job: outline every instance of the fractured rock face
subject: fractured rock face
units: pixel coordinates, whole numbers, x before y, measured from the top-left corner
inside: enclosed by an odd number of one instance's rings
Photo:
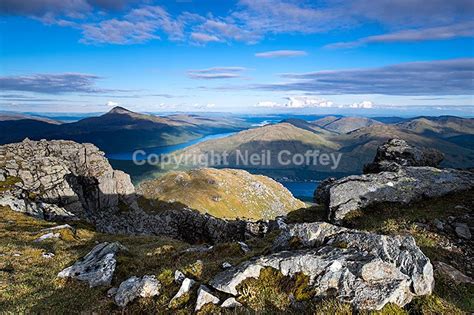
[[[115,208],[122,202],[131,206],[135,206],[135,191],[128,175],[120,171],[113,170],[103,153],[98,148],[91,144],[81,144],[70,141],[57,140],[51,141],[31,141],[27,139],[23,142],[0,146],[0,165],[2,165],[2,174],[7,179],[14,179],[16,183],[0,193],[0,204],[10,206],[13,210],[27,213],[34,216],[47,219],[54,219],[58,217],[70,217],[74,215],[85,217],[89,213],[105,208]],[[15,201],[22,200],[22,204]]]
[[[88,282],[90,287],[94,287],[102,285],[110,285],[116,265],[116,260],[115,256],[118,251],[125,249],[121,244],[116,242],[112,243],[104,242],[96,246],[85,256],[77,261],[71,266],[61,271],[58,275],[58,277],[63,278],[69,277]]]
[[[258,278],[262,269],[269,267],[279,270],[284,276],[292,276],[300,272],[310,277],[309,285],[315,289],[316,296],[323,297],[336,289],[338,299],[350,303],[360,309],[381,309],[386,303],[393,303],[402,306],[410,302],[413,296],[430,294],[434,286],[433,271],[430,261],[416,245],[412,237],[378,235],[371,233],[347,229],[324,223],[317,222],[302,225],[298,224],[290,225],[282,232],[282,236],[276,240],[275,247],[283,251],[248,261],[220,273],[210,282],[211,286],[218,290],[235,296],[239,294],[238,287],[245,279]],[[283,249],[289,249],[289,240],[293,238],[298,238],[300,246],[297,250],[288,251]]]
[[[405,167],[395,172],[383,172],[376,174],[371,174],[350,176],[334,181],[326,183],[327,185],[318,187],[318,195],[328,208],[330,221],[340,223],[348,213],[379,203],[386,202],[391,202],[405,204],[425,198],[438,197],[454,192],[468,190],[474,187],[474,172],[451,169],[439,169],[431,167]]]
[[[125,307],[129,303],[138,297],[152,297],[160,294],[161,284],[154,276],[149,276],[145,275],[142,279],[134,276],[121,283],[115,295],[114,300],[117,305],[121,307]]]
[[[364,166],[364,173],[377,173],[385,171],[398,171],[403,166],[427,166],[436,167],[440,164],[444,157],[442,153],[437,150],[430,148],[417,148],[409,145],[406,141],[399,139],[391,139],[379,147],[373,162]]]

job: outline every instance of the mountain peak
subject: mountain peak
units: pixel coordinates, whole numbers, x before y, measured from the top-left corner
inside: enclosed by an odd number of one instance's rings
[[[120,106],[117,106],[113,108],[107,113],[112,114],[128,114],[133,113],[133,112],[125,108]]]

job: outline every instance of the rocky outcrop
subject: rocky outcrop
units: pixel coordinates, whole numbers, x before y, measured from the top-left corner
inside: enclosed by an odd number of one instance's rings
[[[210,243],[243,240],[249,235],[265,234],[269,225],[265,222],[227,221],[188,208],[168,206],[166,210],[146,212],[138,206],[136,193],[128,175],[120,171],[113,170],[102,152],[90,144],[81,144],[70,141],[31,141],[27,139],[24,142],[0,146],[0,184],[0,206],[6,206],[14,210],[47,220],[66,219],[84,219],[95,225],[98,231],[107,233],[164,235],[194,243]],[[146,199],[142,198],[146,204]]]
[[[122,282],[119,287],[115,294],[114,300],[117,305],[121,307],[124,307],[138,297],[143,297],[143,298],[156,296],[160,294],[161,284],[154,276],[149,276],[147,275],[140,278],[134,276]]]
[[[79,280],[88,282],[90,287],[94,287],[102,285],[110,285],[116,266],[117,261],[115,257],[118,251],[126,249],[121,244],[117,243],[110,243],[104,242],[96,246],[85,256],[69,267],[61,271],[57,276],[61,278],[74,278]]]
[[[349,176],[338,180],[331,178],[322,182],[315,193],[316,201],[327,206],[330,221],[340,223],[349,213],[380,203],[396,203],[407,204],[424,198],[439,197],[450,193],[468,190],[474,187],[474,172],[451,169],[439,169],[434,167],[421,165],[436,165],[440,162],[442,157],[439,152],[432,150],[419,150],[408,145],[405,141],[394,139],[381,146],[373,163],[366,168],[371,172],[379,171],[381,172],[355,176]]]
[[[224,271],[217,275],[209,284],[216,289],[235,296],[239,295],[238,286],[248,278],[258,278],[262,269],[270,267],[279,270],[284,276],[292,276],[300,272],[310,277],[309,284],[316,292],[316,297],[324,297],[336,291],[335,296],[343,302],[350,303],[359,309],[371,309],[378,310],[388,303],[393,303],[404,307],[414,296],[430,294],[434,286],[433,269],[429,260],[416,245],[413,237],[403,236],[387,236],[343,228],[326,223],[314,223],[287,225],[273,247],[281,251],[248,261]],[[300,244],[296,249],[289,251],[290,240],[298,239],[291,244]]]
[[[339,223],[351,212],[373,205],[386,202],[406,204],[425,198],[439,197],[450,193],[468,190],[474,187],[474,173],[469,171],[456,170],[452,169],[439,169],[431,167],[405,167],[395,172],[383,172],[376,174],[369,174],[357,176],[349,176],[329,183],[325,186],[318,187],[319,201],[323,203],[327,206],[329,214],[329,219],[333,222]]]
[[[135,190],[128,175],[120,171],[113,170],[103,153],[98,148],[91,144],[81,144],[70,141],[31,141],[27,139],[22,142],[0,146],[0,162],[2,177],[6,178],[4,182],[10,181],[10,185],[0,191],[0,204],[10,206],[13,210],[22,212],[45,219],[68,218],[75,216],[83,217],[89,217],[95,212],[105,208],[117,208],[121,202],[130,206],[135,206]]]
[[[406,141],[399,139],[392,139],[379,147],[373,162],[364,166],[364,173],[377,173],[385,171],[396,171],[400,169],[400,167],[407,166],[427,166],[436,167],[440,164],[444,157],[444,155],[438,150],[430,148],[417,148],[409,145]]]

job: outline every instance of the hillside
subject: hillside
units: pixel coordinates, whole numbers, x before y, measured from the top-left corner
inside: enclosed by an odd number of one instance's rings
[[[361,117],[344,117],[338,118],[333,116],[329,116],[312,122],[310,123],[330,131],[341,134],[350,132],[360,128],[381,124],[380,122],[369,118]]]
[[[474,119],[470,118],[461,118],[453,116],[442,116],[438,117],[418,117],[405,122],[402,122],[397,125],[405,129],[411,130],[417,133],[431,135],[446,138],[467,134],[474,134]]]
[[[314,130],[309,130],[308,125],[313,123],[305,123],[298,120],[290,120],[293,124],[285,122],[244,131],[226,138],[203,142],[189,147],[177,153],[188,155],[193,155],[229,152],[229,167],[234,167],[248,169],[292,169],[317,171],[321,172],[358,173],[366,163],[370,162],[375,154],[377,147],[387,140],[395,137],[405,140],[415,146],[436,148],[446,155],[442,166],[459,168],[474,167],[474,152],[469,144],[469,140],[472,135],[466,134],[451,138],[444,139],[435,135],[405,128],[401,125],[393,125],[369,122],[369,127],[362,127],[348,133],[336,134],[329,131],[325,133]],[[336,170],[319,164],[306,166],[282,165],[278,163],[277,154],[283,150],[287,150],[293,153],[304,153],[309,150],[319,150],[323,152],[341,154],[341,160]],[[236,157],[238,151],[250,154],[259,154],[263,151],[269,150],[272,158],[270,164],[252,166],[242,165]],[[341,119],[334,117],[327,117],[331,121],[336,122]],[[464,124],[466,119],[458,118]],[[352,121],[348,118],[344,121]]]
[[[204,213],[210,214],[216,217],[229,219],[242,218],[257,220],[258,219],[273,219],[277,216],[284,215],[291,211],[305,207],[304,203],[294,198],[288,190],[277,182],[265,176],[251,174],[242,170],[205,168],[183,172],[171,172],[157,179],[142,182],[137,191],[149,200],[156,200],[179,203]]]
[[[136,113],[120,107],[115,107],[109,112],[97,117],[86,118],[76,122],[58,125],[43,121],[32,120],[0,121],[0,144],[22,141],[26,137],[34,140],[47,139],[62,139],[93,143],[106,152],[116,152],[127,151],[142,148],[162,146],[182,143],[212,133],[231,132],[243,129],[245,125],[240,121],[209,119],[201,117],[195,117],[191,120],[184,117],[165,117]]]

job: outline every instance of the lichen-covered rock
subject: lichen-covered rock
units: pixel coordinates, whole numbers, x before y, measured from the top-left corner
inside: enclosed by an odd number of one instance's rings
[[[196,303],[195,310],[196,312],[200,310],[204,305],[212,303],[213,304],[218,304],[220,301],[218,297],[214,296],[206,286],[202,285],[199,288]]]
[[[118,242],[110,243],[104,242],[95,246],[87,255],[77,261],[71,266],[61,271],[58,275],[58,277],[63,278],[69,277],[88,282],[90,287],[94,287],[102,285],[110,285],[116,266],[116,255],[119,250],[126,249]]]
[[[9,205],[13,210],[27,213],[31,215],[46,219],[54,219],[58,217],[69,217],[73,215],[85,218],[94,212],[104,208],[118,208],[120,201],[130,206],[136,206],[135,197],[135,190],[128,175],[120,171],[113,170],[103,153],[98,148],[91,144],[81,144],[71,141],[56,140],[50,141],[31,141],[26,138],[23,142],[0,146],[0,164],[5,178],[14,180],[14,184],[0,192],[0,204]],[[16,200],[22,200],[21,204]]]
[[[386,202],[406,204],[425,198],[438,197],[454,192],[468,190],[474,187],[474,172],[451,169],[439,169],[431,167],[404,167],[395,172],[383,172],[375,174],[371,174],[350,176],[334,181],[322,187],[318,187],[319,192],[317,193],[328,209],[329,215],[329,219],[333,222],[340,223],[347,214],[374,204]]]
[[[140,278],[134,276],[122,282],[119,287],[115,295],[114,300],[117,305],[121,307],[125,307],[129,303],[138,297],[142,297],[144,298],[159,295],[161,287],[161,283],[153,276],[146,275]]]
[[[409,145],[406,141],[399,139],[391,139],[379,147],[373,162],[364,166],[364,173],[377,173],[385,171],[398,171],[403,166],[427,166],[436,167],[440,164],[444,157],[444,155],[438,150],[430,148],[417,148]]]
[[[360,309],[380,309],[389,302],[402,306],[410,302],[413,296],[431,294],[434,285],[433,270],[429,260],[416,245],[413,237],[401,236],[387,236],[343,228],[326,223],[289,224],[277,240],[274,247],[282,251],[248,261],[220,273],[210,282],[211,286],[220,291],[237,296],[239,284],[250,278],[258,278],[262,269],[269,267],[279,270],[284,276],[292,276],[299,272],[308,276],[310,280],[309,285],[315,289],[316,296],[323,297],[335,290],[337,298],[344,302],[350,303]],[[294,247],[294,243],[299,244],[297,249],[289,251],[290,245]],[[297,239],[297,242],[290,243],[290,239]]]

